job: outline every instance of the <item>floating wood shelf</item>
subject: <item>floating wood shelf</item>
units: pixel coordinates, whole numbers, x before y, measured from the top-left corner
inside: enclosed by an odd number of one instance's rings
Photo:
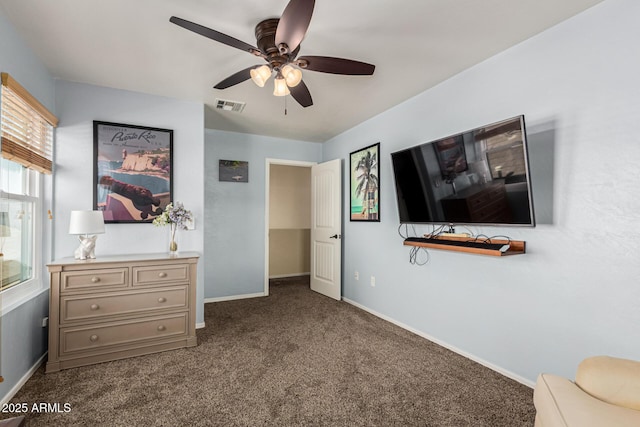
[[[432,237],[443,241],[443,243],[434,243],[410,241],[405,241],[404,245],[409,246],[413,246],[444,250],[470,253],[494,256],[503,256],[524,254],[526,251],[526,242],[524,241],[500,239],[491,239],[490,243],[501,244],[509,244],[510,248],[504,252],[498,250],[483,248],[460,246],[452,244],[450,245],[446,244],[447,241],[455,241],[459,242],[470,241],[482,242],[481,238],[477,241],[467,237],[459,237],[437,236],[438,237]]]

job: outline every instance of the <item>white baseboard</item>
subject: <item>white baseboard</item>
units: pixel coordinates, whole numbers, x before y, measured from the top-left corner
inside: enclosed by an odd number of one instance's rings
[[[342,300],[348,303],[367,312],[417,335],[434,343],[450,350],[460,355],[476,362],[500,374],[531,388],[534,388],[535,383],[523,377],[484,360],[458,348],[411,327],[396,320],[366,307],[356,302],[343,297]]]
[[[310,275],[310,272],[305,272],[301,273],[288,274],[278,275],[271,275],[267,278],[272,279],[276,279],[293,277],[297,277],[306,276]]]
[[[4,405],[4,404],[9,402],[15,395],[26,383],[37,370],[44,362],[47,356],[48,352],[45,352],[43,356],[28,370],[18,382],[0,401],[0,405]]]
[[[219,302],[236,300],[252,298],[260,297],[264,297],[266,295],[263,293],[255,293],[253,294],[248,294],[228,296],[222,297],[206,298],[204,299],[204,303],[212,303]]]
[[[206,327],[205,322],[201,322],[203,323],[196,323],[196,329],[201,329]]]

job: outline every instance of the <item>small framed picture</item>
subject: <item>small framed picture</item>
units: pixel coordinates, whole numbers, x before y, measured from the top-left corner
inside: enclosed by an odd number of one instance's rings
[[[361,221],[380,222],[379,203],[379,156],[380,142],[368,147],[350,153],[350,221]]]
[[[239,182],[248,183],[248,168],[249,164],[247,161],[227,160],[219,160],[219,181],[234,182]]]

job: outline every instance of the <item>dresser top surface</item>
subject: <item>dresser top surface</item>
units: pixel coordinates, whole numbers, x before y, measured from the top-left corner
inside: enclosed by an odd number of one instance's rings
[[[142,261],[164,261],[183,260],[195,258],[199,258],[199,253],[195,252],[180,252],[177,254],[171,255],[167,253],[128,254],[118,255],[98,256],[94,259],[81,260],[70,257],[61,258],[53,261],[47,264],[48,267],[54,266],[71,265],[97,265],[109,263],[139,262]]]

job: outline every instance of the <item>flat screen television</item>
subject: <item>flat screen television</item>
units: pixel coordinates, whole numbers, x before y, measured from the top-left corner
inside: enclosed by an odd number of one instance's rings
[[[400,223],[408,223],[531,226],[535,224],[527,151],[526,134],[524,116],[519,116],[402,150],[391,153]]]

